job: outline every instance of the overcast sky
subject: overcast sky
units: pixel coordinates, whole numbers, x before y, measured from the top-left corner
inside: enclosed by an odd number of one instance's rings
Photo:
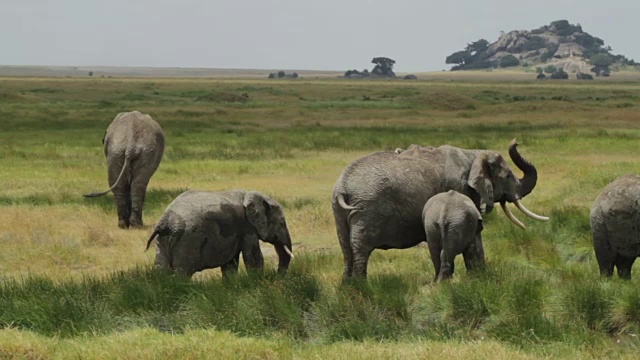
[[[430,71],[450,68],[443,62],[447,55],[480,38],[494,42],[503,30],[532,29],[559,19],[581,24],[584,31],[601,38],[618,53],[640,61],[640,42],[639,35],[640,0],[523,1],[513,0],[454,0],[448,1],[406,0],[373,1],[355,0],[101,0],[0,0],[0,65],[93,65],[122,66],[340,70],[371,68],[370,60],[378,55],[396,59],[396,71]]]

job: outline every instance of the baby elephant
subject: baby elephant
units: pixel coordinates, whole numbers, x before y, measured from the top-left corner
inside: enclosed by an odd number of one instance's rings
[[[454,260],[456,255],[462,253],[467,270],[479,267],[484,267],[484,252],[482,243],[481,232],[483,228],[481,215],[471,199],[461,193],[451,190],[445,193],[440,193],[430,198],[424,206],[422,216],[429,249],[436,275],[435,279],[438,283],[443,279],[450,278],[454,272]]]
[[[612,277],[615,265],[619,277],[625,279],[631,279],[631,269],[636,257],[640,256],[640,175],[626,175],[617,178],[607,186],[597,198],[591,210],[590,216],[593,244],[601,276]]]
[[[256,191],[235,190],[221,192],[185,191],[172,201],[158,221],[147,243],[147,250],[153,240],[157,235],[157,246],[155,263],[156,267],[171,269],[190,277],[196,272],[206,269],[221,267],[223,275],[237,272],[241,252],[246,267],[251,270],[263,270],[264,262],[258,239],[274,244],[279,260],[278,271],[286,271],[293,256],[291,249],[292,244],[282,208],[276,201]]]

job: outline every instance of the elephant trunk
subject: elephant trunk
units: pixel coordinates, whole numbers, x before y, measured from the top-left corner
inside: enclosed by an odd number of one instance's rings
[[[537,171],[535,167],[531,163],[521,156],[517,150],[517,144],[516,139],[513,139],[509,147],[509,154],[512,160],[517,167],[524,173],[523,177],[519,179],[517,193],[518,198],[520,199],[526,196],[533,190],[536,185],[537,181]]]
[[[278,243],[274,244],[275,249],[279,259],[278,270],[279,272],[283,272],[287,270],[290,262],[293,257],[291,240],[287,233],[287,241],[284,243]]]

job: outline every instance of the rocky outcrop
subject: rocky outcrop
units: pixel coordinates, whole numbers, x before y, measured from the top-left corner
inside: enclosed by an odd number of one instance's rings
[[[622,55],[614,55],[610,53],[610,47],[606,47],[603,40],[586,33],[579,24],[574,25],[565,20],[558,20],[537,29],[529,30],[514,30],[501,34],[497,41],[490,43],[483,39],[470,43],[463,50],[455,52],[446,58],[446,63],[453,64],[452,70],[482,69],[499,67],[520,66],[535,66],[552,64],[566,72],[572,73],[593,71],[588,63],[590,58],[595,55],[605,54],[619,64],[635,66],[635,61],[628,59]],[[510,61],[503,61],[506,57]]]

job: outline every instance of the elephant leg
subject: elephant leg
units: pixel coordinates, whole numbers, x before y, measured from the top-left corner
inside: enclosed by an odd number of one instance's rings
[[[123,178],[113,190],[114,198],[116,204],[118,216],[118,224],[119,228],[127,228],[131,225],[129,221],[131,200],[130,195],[130,188],[127,174],[124,174]],[[114,160],[108,164],[108,178],[109,186],[113,186],[118,178],[124,162],[124,160],[121,162]]]
[[[480,237],[477,234],[475,241],[466,249],[462,253],[467,271],[471,271],[480,268],[484,268],[485,264],[484,253],[482,242]]]
[[[441,253],[442,249],[439,240],[435,239],[429,239],[427,242],[429,249],[430,255],[434,269],[435,273],[434,277],[434,281],[437,281],[440,273],[441,267]]]
[[[361,241],[357,241],[357,239],[354,239],[353,244],[353,275],[358,277],[367,278],[367,273],[368,261],[371,254],[374,248],[364,245]]]
[[[245,235],[241,252],[244,263],[247,271],[264,271],[264,262],[263,255],[261,251],[260,246],[258,239],[255,235]]]
[[[131,185],[131,194],[130,211],[129,222],[132,227],[143,227],[142,213],[149,178],[145,176],[134,176]]]
[[[367,227],[368,223],[360,219],[356,220],[352,219],[350,231],[350,247],[352,250],[352,276],[366,278],[367,272],[368,260],[374,248],[368,244],[375,243],[376,239],[372,239],[378,234],[370,232],[371,230],[368,231]]]
[[[597,223],[592,221],[592,235],[595,253],[601,276],[611,277],[613,274],[614,267],[616,260],[616,255],[609,246],[609,242],[608,233],[603,224]]]
[[[636,257],[628,257],[617,255],[615,267],[616,265],[618,275],[620,278],[628,280],[631,279],[631,270],[632,266],[636,259]]]
[[[226,264],[222,265],[221,269],[223,277],[226,277],[237,273],[238,271],[240,254],[238,254],[230,261]]]
[[[454,260],[455,256],[451,254],[447,251],[443,249],[440,253],[440,257],[441,265],[439,274],[437,280],[439,282],[445,279],[448,279],[452,277],[454,272]]]
[[[159,246],[156,246],[156,255],[154,263],[154,267],[156,268],[163,269],[171,269],[171,265],[169,260],[163,253],[160,249]]]
[[[353,274],[353,263],[354,259],[353,254],[353,250],[351,244],[349,225],[347,223],[346,219],[341,218],[348,216],[344,214],[335,214],[336,210],[334,210],[334,216],[336,224],[336,228],[340,246],[343,254],[343,260],[344,264],[343,277],[345,279],[351,277]]]

